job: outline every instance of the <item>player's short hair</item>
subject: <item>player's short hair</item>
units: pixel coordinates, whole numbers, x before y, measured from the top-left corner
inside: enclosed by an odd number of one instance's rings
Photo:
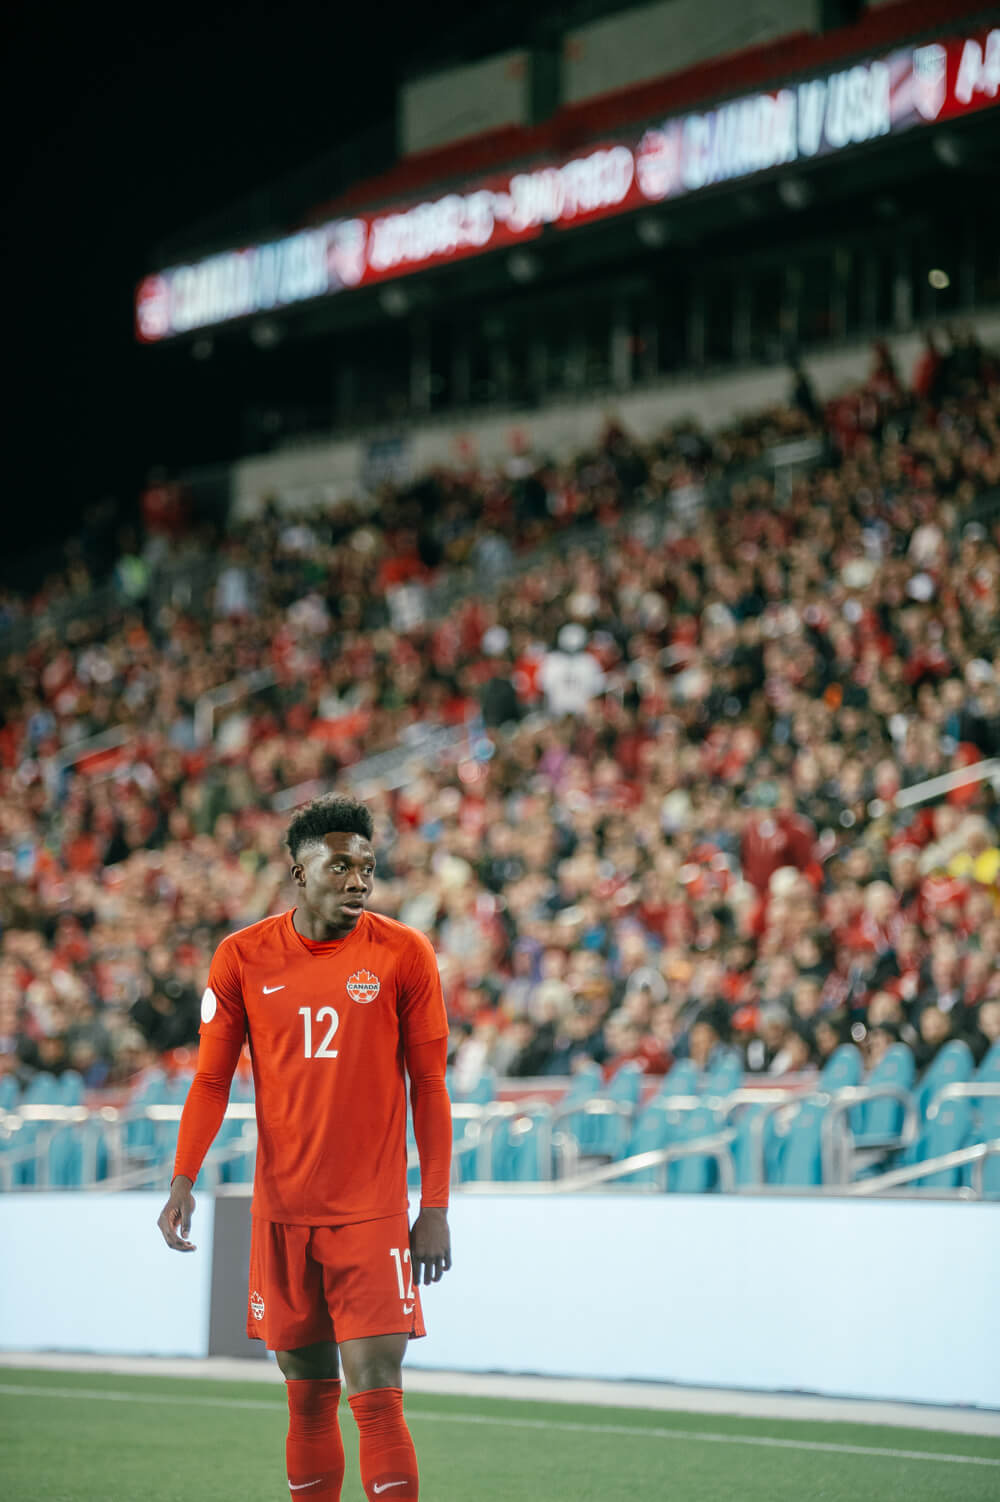
[[[315,799],[297,812],[290,823],[286,833],[286,842],[293,861],[298,862],[301,849],[306,845],[323,842],[326,834],[338,832],[357,834],[370,841],[374,830],[373,816],[367,805],[354,798],[333,795]]]

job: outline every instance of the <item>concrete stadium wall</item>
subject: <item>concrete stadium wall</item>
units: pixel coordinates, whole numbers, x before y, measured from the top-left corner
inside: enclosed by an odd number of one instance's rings
[[[1000,1408],[1000,1204],[802,1198],[485,1195],[456,1195],[452,1217],[456,1264],[443,1283],[423,1293],[429,1337],[413,1344],[408,1360],[413,1367],[650,1381]],[[249,1352],[241,1326],[245,1304],[248,1201],[200,1195],[193,1234],[199,1252],[185,1257],[167,1252],[154,1228],[162,1194],[0,1195],[0,1349],[196,1355]]]
[[[566,34],[564,46],[563,79],[565,103],[576,103],[659,77],[669,76],[706,61],[775,41],[794,32],[816,30],[820,20],[819,0],[744,0],[736,7],[731,0],[663,0],[656,4],[640,6],[597,19]]]
[[[532,412],[484,414],[468,422],[435,420],[396,429],[402,447],[399,469],[415,478],[439,466],[451,467],[468,462],[500,467],[519,453],[565,459],[590,449],[612,417],[645,442],[656,437],[667,425],[693,417],[711,431],[745,414],[758,412],[787,400],[791,381],[786,366],[771,366],[668,381],[658,387],[549,405]],[[315,510],[342,499],[364,499],[372,442],[358,438],[315,442],[240,461],[233,468],[233,505],[236,516],[253,517],[270,498],[288,512]],[[863,379],[871,364],[871,340],[811,355],[804,361],[820,398],[826,400]],[[923,337],[915,332],[888,339],[903,379],[910,379]],[[1000,317],[991,312],[972,319],[983,343],[993,346],[1000,342]]]

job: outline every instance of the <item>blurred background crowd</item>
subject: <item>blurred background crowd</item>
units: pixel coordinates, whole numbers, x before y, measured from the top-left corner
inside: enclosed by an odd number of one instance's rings
[[[381,493],[374,509],[345,504],[301,518],[279,511],[222,534],[189,524],[182,505],[148,510],[143,528],[115,536],[98,510],[43,589],[0,600],[0,632],[22,632],[0,663],[0,1071],[80,1071],[91,1088],[126,1087],[162,1055],[172,1067],[190,1066],[209,956],[224,934],[292,904],[282,837],[294,801],[349,786],[374,804],[379,862],[375,907],[429,933],[439,954],[458,1075],[565,1076],[592,1059],[610,1076],[627,1059],[661,1075],[675,1059],[738,1050],[747,1070],[788,1076],[817,1067],[845,1039],[861,1043],[872,1063],[899,1038],[926,1064],[948,1038],[965,1037],[979,1059],[1000,1036],[1000,807],[989,779],[908,808],[893,803],[900,789],[1000,752],[1000,365],[966,332],[902,376],[879,345],[866,383],[823,407],[799,369],[788,404],[711,434],[682,423],[643,445],[612,424],[569,465],[520,456],[496,472],[457,467]],[[821,459],[782,484],[760,455],[793,437],[820,440]],[[53,629],[52,609],[111,580],[111,610]],[[177,566],[212,585],[181,600],[155,588]],[[400,748],[414,752],[404,777],[383,774]],[[438,726],[452,733],[421,761],[418,748]]]

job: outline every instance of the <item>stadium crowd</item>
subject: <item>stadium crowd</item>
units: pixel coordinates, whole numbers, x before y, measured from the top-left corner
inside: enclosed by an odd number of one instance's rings
[[[332,786],[365,757],[410,743],[426,725],[454,726],[456,745],[397,787],[361,780],[378,818],[379,879],[374,906],[430,933],[440,958],[458,1074],[564,1075],[591,1058],[611,1074],[627,1059],[662,1074],[676,1058],[738,1047],[748,1069],[786,1075],[814,1067],[850,1036],[874,1059],[896,1037],[910,1042],[922,1064],[957,1034],[981,1057],[1000,1034],[1000,810],[989,779],[902,810],[892,803],[899,789],[1000,752],[1000,371],[968,337],[946,359],[930,348],[907,389],[883,347],[864,386],[822,408],[801,373],[789,404],[710,436],[686,423],[643,445],[615,426],[572,464],[515,462],[504,472],[453,471],[383,492],[374,511],[342,504],[318,516],[287,518],[276,509],[226,537],[213,589],[187,602],[157,600],[149,584],[163,558],[202,565],[211,540],[176,512],[148,520],[145,541],[126,539],[113,567],[120,603],[112,621],[84,617],[6,657],[0,666],[0,1069],[80,1071],[91,1087],[126,1086],[159,1057],[190,1064],[208,958],[223,934],[291,904],[279,794]],[[760,456],[792,436],[821,439],[825,456],[782,490]],[[72,584],[63,574],[34,599],[4,596],[3,620],[38,619]],[[254,673],[259,677],[216,710],[208,737],[197,713],[213,690]],[[476,591],[438,617],[433,589],[460,570]],[[81,596],[94,578],[78,553],[71,564]],[[82,755],[66,749],[116,730]]]

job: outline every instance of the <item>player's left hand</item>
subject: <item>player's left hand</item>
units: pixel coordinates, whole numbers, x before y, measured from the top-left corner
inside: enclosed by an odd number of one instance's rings
[[[423,1208],[418,1215],[410,1232],[411,1264],[413,1268],[415,1283],[419,1286],[422,1280],[425,1285],[437,1282],[452,1265],[450,1235],[446,1210],[442,1208]]]

